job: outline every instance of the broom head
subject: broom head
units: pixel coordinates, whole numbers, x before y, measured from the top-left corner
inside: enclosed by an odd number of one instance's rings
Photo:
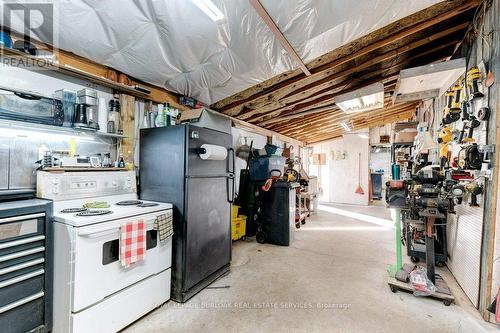
[[[358,186],[355,191],[356,194],[364,195],[364,191],[362,187],[359,185]]]

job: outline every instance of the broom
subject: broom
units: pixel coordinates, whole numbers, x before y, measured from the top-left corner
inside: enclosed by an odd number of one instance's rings
[[[360,158],[361,160],[361,155],[362,154],[358,153],[358,185],[355,191],[356,194],[364,195],[364,191],[362,187],[361,186],[360,182],[361,172],[361,163]]]

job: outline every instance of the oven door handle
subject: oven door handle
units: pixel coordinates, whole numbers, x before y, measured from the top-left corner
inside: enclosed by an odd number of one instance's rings
[[[86,231],[80,231],[78,232],[78,236],[82,237],[95,238],[99,236],[103,236],[105,235],[119,232],[120,226],[115,226],[111,227],[94,230]],[[153,229],[154,225],[154,220],[150,223],[145,222],[146,230],[150,230]]]

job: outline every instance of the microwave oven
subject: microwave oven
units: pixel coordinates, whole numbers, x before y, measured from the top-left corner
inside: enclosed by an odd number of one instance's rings
[[[2,119],[22,121],[36,123],[58,126],[62,126],[64,121],[64,111],[62,102],[59,100],[42,96],[35,93],[9,89],[9,88],[0,87],[0,118]]]

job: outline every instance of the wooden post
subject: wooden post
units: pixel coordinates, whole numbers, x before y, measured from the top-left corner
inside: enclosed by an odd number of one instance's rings
[[[485,273],[485,276],[480,280],[481,284],[484,284],[484,288],[480,287],[480,294],[479,309],[484,319],[489,321],[490,317],[490,312],[486,309],[492,301],[491,297],[492,287],[495,244],[495,234],[497,219],[497,212],[499,184],[500,160],[500,118],[497,114],[496,118],[495,135],[495,143],[494,164],[492,165],[491,192],[491,207],[484,209],[489,210],[491,215],[489,224],[485,224],[485,227],[483,233],[482,263],[485,264],[481,270],[481,274]],[[500,89],[499,87],[498,92],[497,110],[500,110]]]
[[[121,126],[123,130],[123,135],[126,137],[122,140],[121,151],[125,161],[129,163],[134,163],[134,154],[135,132],[135,97],[128,95],[124,94],[120,94],[120,104]]]

